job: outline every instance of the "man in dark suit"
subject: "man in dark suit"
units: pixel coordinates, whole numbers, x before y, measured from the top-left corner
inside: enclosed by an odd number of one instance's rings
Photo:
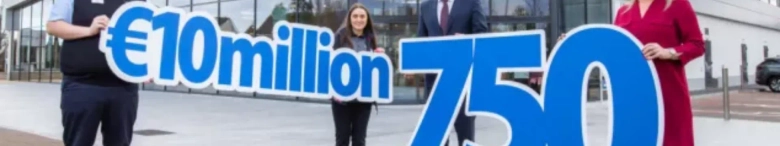
[[[421,4],[420,8],[418,26],[418,37],[457,35],[481,33],[488,31],[486,19],[481,4],[480,0],[427,0]],[[461,106],[460,112],[457,116],[454,126],[460,145],[466,140],[474,141],[475,126],[474,125],[475,117],[469,117],[465,115],[465,106]],[[431,90],[436,79],[436,74],[425,74],[425,92],[426,96],[430,96]]]

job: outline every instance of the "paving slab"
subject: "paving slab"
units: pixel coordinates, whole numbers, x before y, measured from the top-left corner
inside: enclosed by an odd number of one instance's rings
[[[135,129],[137,133],[134,137],[133,146],[144,146],[239,145],[249,145],[332,146],[335,138],[330,106],[326,104],[276,100],[251,99],[198,94],[189,94],[142,91],[138,119]],[[53,84],[11,82],[7,84],[0,84],[0,127],[59,141],[63,130],[60,123],[59,96],[59,85]],[[780,142],[780,124],[774,122],[739,120],[724,121],[720,118],[698,117],[694,119],[697,145],[710,146],[752,146],[775,145]],[[379,111],[373,114],[369,124],[368,143],[374,146],[397,146],[407,144],[418,121],[422,110],[421,105],[385,105],[379,107]],[[589,144],[593,146],[607,145],[608,117],[608,105],[600,103],[588,103],[587,110]],[[476,141],[483,145],[501,145],[507,137],[504,125],[497,120],[486,117],[477,117]],[[99,136],[96,145],[100,145],[101,138]]]
[[[29,133],[0,127],[0,145],[5,146],[58,146],[62,145],[61,141]]]
[[[780,122],[780,94],[776,93],[766,92],[758,90],[744,90],[737,92],[731,92],[729,95],[729,107],[731,118],[736,119],[753,120],[773,122]],[[724,114],[724,102],[723,93],[719,94],[715,94],[695,99],[692,103],[694,115],[708,117],[723,118]]]

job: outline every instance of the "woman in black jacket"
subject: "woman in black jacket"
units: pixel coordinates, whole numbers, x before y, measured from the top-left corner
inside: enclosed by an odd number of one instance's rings
[[[369,103],[359,102],[355,100],[345,101],[341,101],[336,98],[332,98],[332,109],[336,132],[336,146],[349,146],[351,141],[353,146],[365,146],[365,142],[368,123],[373,103]],[[337,41],[335,43],[333,48],[338,49],[343,47],[351,49],[357,52],[362,52],[366,51],[382,53],[384,50],[377,47],[374,32],[374,28],[367,8],[361,4],[355,2],[351,7],[342,25],[338,30],[336,34]]]

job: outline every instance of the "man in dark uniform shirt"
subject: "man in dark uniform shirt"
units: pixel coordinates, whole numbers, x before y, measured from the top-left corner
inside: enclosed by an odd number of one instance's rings
[[[110,17],[126,0],[56,0],[53,5],[47,25],[47,32],[52,35],[63,39],[61,55],[61,71],[64,76],[62,83],[61,97],[62,122],[64,129],[62,140],[66,146],[93,146],[99,125],[103,125],[100,129],[103,136],[103,146],[127,146],[131,144],[133,127],[135,122],[138,103],[138,85],[121,80],[110,70],[104,55],[99,49],[99,33],[107,27]]]

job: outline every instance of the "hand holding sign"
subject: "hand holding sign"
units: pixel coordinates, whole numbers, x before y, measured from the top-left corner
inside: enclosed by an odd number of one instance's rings
[[[671,59],[673,55],[672,55],[668,49],[665,49],[662,47],[657,43],[649,43],[643,46],[643,53],[648,60],[659,59]]]
[[[96,17],[94,17],[92,22],[89,28],[90,32],[90,36],[93,35],[100,33],[100,31],[104,30],[108,25],[109,21],[109,18],[105,15],[100,15]]]

